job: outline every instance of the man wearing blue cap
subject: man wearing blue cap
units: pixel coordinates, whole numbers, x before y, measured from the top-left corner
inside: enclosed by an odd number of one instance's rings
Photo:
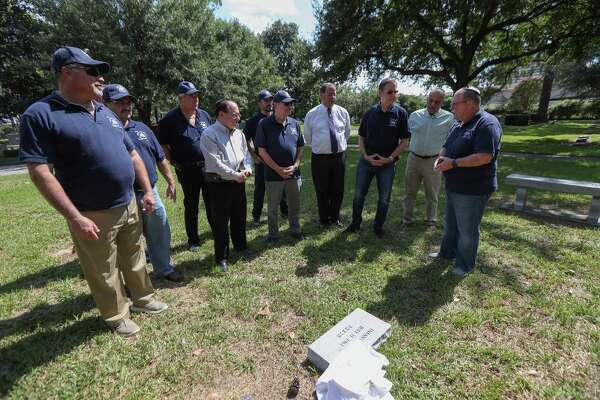
[[[206,111],[199,108],[199,91],[191,82],[183,81],[178,84],[177,92],[179,105],[171,110],[159,121],[157,134],[159,142],[163,147],[166,158],[175,166],[177,176],[184,193],[184,206],[185,226],[188,239],[189,251],[199,251],[200,239],[198,233],[198,211],[200,191],[202,192],[208,223],[212,226],[210,214],[209,198],[208,193],[203,187],[203,175],[204,159],[200,145],[200,140],[202,133],[212,122],[210,116]]]
[[[290,96],[288,92],[280,89],[273,98],[274,104],[274,114],[261,120],[257,126],[256,144],[259,149],[259,155],[266,165],[265,177],[268,202],[268,225],[269,231],[267,242],[272,243],[278,239],[278,207],[283,193],[286,193],[288,201],[288,218],[292,237],[299,239],[303,238],[299,222],[301,178],[299,168],[303,153],[304,139],[298,121],[290,117],[295,99]]]
[[[168,163],[161,147],[151,129],[143,123],[131,119],[134,97],[130,95],[126,88],[118,84],[106,85],[103,91],[103,102],[118,116],[131,140],[144,163],[149,177],[156,206],[154,212],[142,214],[143,230],[146,241],[151,262],[153,266],[155,278],[162,278],[175,282],[183,282],[183,275],[175,270],[170,262],[170,251],[171,233],[167,214],[155,185],[158,180],[156,170],[157,166],[167,183],[166,197],[176,201],[176,186]],[[142,200],[143,192],[140,186],[136,183],[135,192],[139,204]]]
[[[52,58],[52,67],[57,77],[58,91],[30,106],[23,115],[20,123],[21,135],[20,160],[27,164],[31,179],[47,201],[65,217],[86,279],[97,306],[105,322],[121,336],[135,335],[140,329],[130,318],[130,310],[158,314],[169,307],[165,304],[153,299],[153,288],[145,268],[144,251],[142,244],[142,228],[135,199],[132,195],[134,178],[143,190],[142,211],[151,213],[155,207],[152,190],[144,164],[114,113],[94,100],[101,97],[104,84],[103,74],[111,68],[107,63],[93,59],[80,49],[64,46],[55,51]],[[121,279],[121,274],[131,294],[131,308]]]
[[[253,226],[259,226],[264,202],[265,188],[265,169],[264,164],[258,153],[258,149],[255,145],[256,131],[258,124],[262,119],[271,115],[273,110],[273,96],[268,90],[264,89],[259,92],[258,99],[258,103],[259,111],[252,117],[247,120],[243,132],[246,138],[249,151],[255,165],[255,177],[252,214],[253,220]],[[288,212],[287,202],[284,192],[280,204],[280,208],[282,215],[287,216]]]

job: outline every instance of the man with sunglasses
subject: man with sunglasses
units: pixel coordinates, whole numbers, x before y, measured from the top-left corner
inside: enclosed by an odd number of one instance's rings
[[[163,148],[167,160],[174,165],[178,179],[184,193],[184,209],[185,227],[188,240],[188,247],[190,251],[199,251],[200,241],[198,231],[198,211],[200,192],[202,192],[207,220],[212,227],[208,192],[204,188],[203,174],[204,160],[200,145],[200,139],[204,130],[210,126],[212,122],[210,116],[206,111],[199,108],[199,91],[190,81],[180,81],[177,90],[179,105],[168,112],[158,123],[157,137]]]
[[[105,85],[103,92],[103,103],[116,114],[143,161],[149,177],[156,206],[153,212],[142,213],[143,230],[155,278],[178,282],[183,282],[183,275],[174,269],[170,261],[171,231],[166,211],[156,187],[158,179],[156,172],[157,166],[167,183],[166,197],[176,201],[176,188],[169,164],[160,145],[151,129],[142,122],[131,119],[134,99],[126,88],[118,84]],[[135,184],[135,193],[140,205],[143,196],[143,192],[140,186]]]
[[[268,90],[264,89],[258,93],[258,103],[259,111],[253,116],[246,121],[243,132],[246,138],[249,151],[255,166],[254,171],[255,175],[254,184],[253,204],[252,213],[254,227],[260,226],[260,218],[263,210],[265,190],[265,166],[258,153],[258,148],[255,144],[257,126],[262,119],[271,115],[273,110],[273,96]],[[281,214],[286,217],[288,213],[287,201],[284,193],[280,205]]]
[[[257,126],[256,144],[259,149],[259,155],[266,165],[265,178],[265,183],[268,201],[268,232],[267,243],[272,244],[278,239],[279,228],[278,223],[278,206],[284,192],[288,201],[288,218],[292,237],[299,239],[304,239],[299,222],[301,180],[299,168],[303,153],[304,139],[298,121],[290,117],[295,100],[284,90],[280,90],[274,96],[274,113],[269,117],[262,119]]]
[[[247,248],[246,231],[246,219],[247,211],[246,202],[245,181],[253,173],[245,161],[248,149],[245,138],[241,131],[236,129],[240,119],[239,109],[236,103],[230,100],[222,100],[217,103],[215,112],[217,121],[204,132],[201,139],[201,145],[205,160],[205,184],[211,199],[219,199],[211,202],[212,234],[213,232],[215,260],[222,272],[227,272],[228,267],[227,262],[229,254],[229,241],[230,233],[234,249],[241,252]]]
[[[481,109],[481,96],[477,88],[465,87],[455,93],[452,103],[452,110],[457,122],[452,127],[436,162],[435,169],[444,173],[446,192],[444,234],[439,252],[431,255],[444,259],[455,260],[452,272],[460,278],[474,271],[479,243],[480,225],[485,207],[492,193],[498,188],[497,177],[497,158],[501,144],[502,129],[496,117]]]
[[[395,103],[397,96],[397,80],[386,78],[379,83],[379,104],[372,106],[363,116],[359,130],[359,145],[361,156],[357,166],[352,222],[345,232],[356,232],[360,230],[364,203],[373,177],[377,179],[378,197],[377,210],[373,227],[375,235],[380,238],[384,235],[383,227],[388,211],[396,168],[396,162],[402,152],[406,149],[411,135],[408,126],[408,115],[404,108]]]
[[[102,75],[108,72],[110,67],[107,63],[93,59],[79,48],[64,46],[55,51],[52,57],[52,68],[57,77],[58,91],[30,106],[22,116],[20,160],[26,163],[32,180],[38,189],[50,204],[65,217],[88,285],[104,321],[121,336],[135,335],[140,329],[130,318],[130,311],[158,313],[168,309],[167,305],[153,299],[154,291],[145,268],[145,261],[139,212],[133,192],[134,178],[143,191],[142,212],[152,212],[155,207],[152,190],[144,164],[114,113],[94,100],[101,98],[104,81]],[[121,279],[121,274],[131,294],[131,308]]]

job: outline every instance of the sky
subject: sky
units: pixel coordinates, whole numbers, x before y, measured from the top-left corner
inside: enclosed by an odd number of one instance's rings
[[[294,22],[299,26],[301,35],[308,40],[312,41],[315,28],[316,21],[313,14],[312,0],[222,0],[222,6],[216,10],[217,17],[227,20],[235,18],[248,27],[255,33],[260,33],[269,25],[273,22],[278,19],[288,22]],[[399,92],[407,94],[422,94],[426,91],[423,87],[411,81],[399,81]]]

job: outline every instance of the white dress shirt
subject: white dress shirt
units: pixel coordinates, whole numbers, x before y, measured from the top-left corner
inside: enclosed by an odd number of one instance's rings
[[[311,109],[306,115],[304,122],[304,132],[305,142],[312,146],[312,153],[317,154],[332,154],[329,124],[329,116],[327,108],[322,104]],[[331,111],[335,128],[335,132],[338,144],[338,152],[342,152],[346,150],[347,146],[347,141],[351,131],[351,123],[349,115],[346,109],[338,105],[334,104]]]

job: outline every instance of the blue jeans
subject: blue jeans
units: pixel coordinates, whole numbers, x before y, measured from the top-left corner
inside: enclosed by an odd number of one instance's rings
[[[380,167],[374,167],[367,161],[361,157],[357,165],[355,191],[353,203],[352,225],[359,226],[362,222],[362,212],[367,194],[373,177],[377,179],[378,197],[377,210],[374,222],[374,231],[382,231],[389,207],[393,183],[395,175],[396,167],[395,163],[388,164]]]
[[[451,259],[455,258],[455,266],[466,272],[468,272],[474,269],[478,250],[480,234],[480,226],[485,206],[491,195],[490,194],[478,195],[468,195],[451,192],[446,190],[444,233],[439,254],[440,257]]]
[[[153,189],[153,196],[156,203],[156,208],[153,212],[149,214],[141,212],[143,225],[143,231],[146,241],[151,262],[155,277],[159,278],[169,274],[175,270],[170,263],[170,251],[171,233],[166,211],[155,186]],[[136,196],[141,210],[141,202],[143,197],[143,193],[136,192]]]

